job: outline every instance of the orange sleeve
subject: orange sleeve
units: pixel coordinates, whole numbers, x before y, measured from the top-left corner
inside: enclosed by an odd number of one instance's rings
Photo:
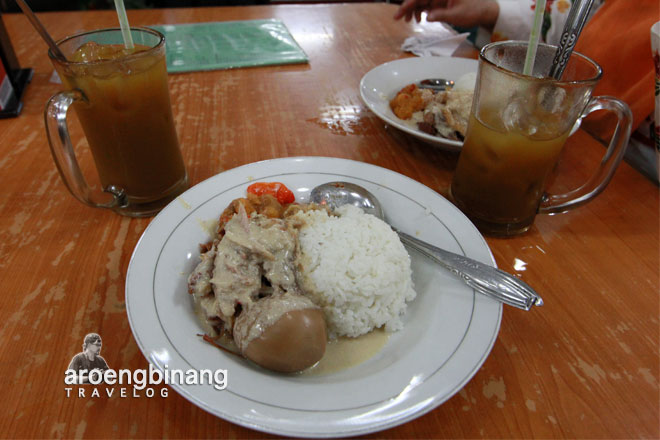
[[[575,50],[593,59],[603,68],[603,77],[594,90],[594,95],[609,95],[617,97],[628,104],[633,114],[633,132],[654,110],[654,67],[650,39],[650,27],[660,19],[660,3],[656,0],[607,0],[587,24],[579,38]]]

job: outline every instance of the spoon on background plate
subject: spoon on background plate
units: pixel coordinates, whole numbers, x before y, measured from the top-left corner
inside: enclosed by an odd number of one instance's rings
[[[451,80],[442,79],[438,78],[431,78],[425,79],[420,81],[418,85],[419,88],[424,88],[431,89],[437,91],[441,91],[448,90],[454,87],[455,83]]]
[[[444,250],[425,242],[392,227],[403,243],[416,250],[455,274],[476,291],[504,303],[521,309],[528,310],[533,306],[543,306],[543,300],[532,288],[522,281],[508,273],[496,268],[461,255]],[[330,182],[318,186],[311,191],[310,201],[317,204],[326,206],[333,210],[343,205],[350,204],[385,221],[384,212],[377,198],[366,189],[358,185],[346,182]]]

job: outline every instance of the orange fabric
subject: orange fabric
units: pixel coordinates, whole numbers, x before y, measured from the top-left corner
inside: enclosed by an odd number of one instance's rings
[[[599,10],[586,25],[579,39],[575,50],[588,56],[598,63],[603,68],[603,75],[593,94],[615,96],[628,104],[633,114],[633,132],[654,110],[654,68],[650,40],[650,28],[655,22],[660,21],[660,3],[656,0],[606,0]]]

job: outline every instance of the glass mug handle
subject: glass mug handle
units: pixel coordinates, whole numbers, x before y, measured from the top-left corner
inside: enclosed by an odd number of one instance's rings
[[[104,193],[110,193],[112,197],[92,190],[83,176],[76,158],[70,137],[66,117],[71,104],[77,101],[82,102],[87,102],[85,95],[79,90],[72,90],[58,93],[49,99],[44,112],[47,135],[52,155],[61,177],[71,194],[80,201],[93,207],[114,208],[127,206],[127,200],[124,190],[111,184],[104,189]]]
[[[582,113],[581,118],[585,117],[593,111],[602,110],[612,111],[618,118],[617,124],[605,154],[596,171],[584,185],[567,193],[558,195],[550,194],[545,194],[537,212],[549,214],[563,212],[584,204],[600,194],[611,180],[615,171],[622,159],[630,136],[632,121],[632,114],[627,104],[613,97],[607,96],[592,97]]]

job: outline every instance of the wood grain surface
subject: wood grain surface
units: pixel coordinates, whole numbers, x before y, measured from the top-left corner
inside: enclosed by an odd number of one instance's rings
[[[659,438],[659,188],[623,162],[608,188],[593,202],[563,215],[539,216],[528,234],[508,239],[487,238],[498,265],[535,287],[547,304],[528,313],[505,307],[499,337],[483,367],[459,393],[435,410],[413,421],[366,438]],[[85,333],[98,332],[105,338],[102,354],[111,366],[138,370],[148,365],[135,342],[126,317],[123,286],[132,250],[151,219],[132,219],[82,205],[68,193],[51,158],[43,123],[44,104],[61,86],[50,81],[53,70],[46,55],[46,47],[23,15],[9,14],[3,17],[21,66],[34,68],[34,77],[25,94],[23,111],[18,118],[0,120],[0,393],[0,438],[80,438],[274,438],[212,416],[169,389],[169,397],[66,398],[63,374],[73,354],[79,352]],[[393,169],[443,194],[450,181],[458,156],[427,145],[384,125],[359,99],[358,84],[365,72],[382,63],[406,56],[399,47],[405,38],[420,30],[419,25],[392,21],[396,6],[382,3],[355,3],[128,11],[131,24],[138,25],[272,18],[282,19],[310,59],[309,64],[169,75],[176,126],[192,185],[233,167],[265,159],[301,155],[331,156],[357,160]],[[570,139],[552,188],[567,189],[585,180],[605,150],[582,131]],[[39,17],[55,39],[83,30],[117,25],[114,11],[42,13]],[[90,180],[95,173],[78,129],[75,147]],[[462,55],[475,54],[464,46]]]

